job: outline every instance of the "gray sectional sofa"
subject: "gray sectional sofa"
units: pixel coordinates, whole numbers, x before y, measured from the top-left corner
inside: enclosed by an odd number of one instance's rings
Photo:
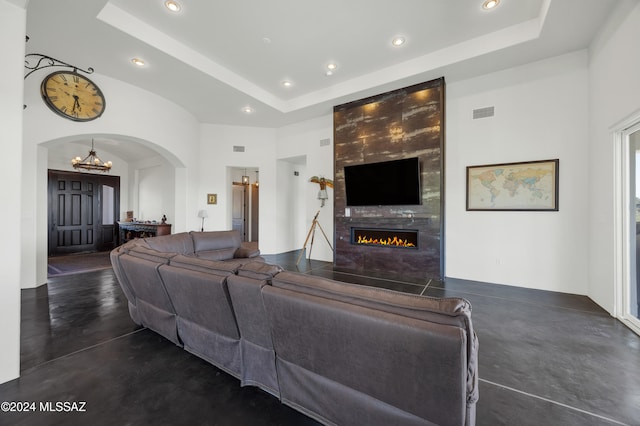
[[[341,282],[283,270],[278,266],[265,263],[258,253],[242,247],[239,236],[232,231],[177,234],[132,241],[112,251],[111,258],[115,273],[129,302],[129,310],[134,321],[153,330],[239,379],[242,386],[256,386],[277,397],[284,403],[327,425],[475,425],[475,403],[478,399],[477,374],[478,343],[471,321],[471,306],[466,300],[458,298],[431,298]]]

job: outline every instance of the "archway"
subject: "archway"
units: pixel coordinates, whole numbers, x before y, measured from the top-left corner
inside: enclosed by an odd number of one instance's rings
[[[185,223],[184,213],[186,201],[186,192],[185,166],[175,155],[153,142],[125,135],[95,133],[71,135],[38,143],[35,148],[35,159],[23,159],[24,175],[23,189],[25,194],[22,207],[23,214],[22,223],[23,230],[21,270],[22,288],[36,287],[47,282],[48,214],[47,171],[51,168],[65,170],[72,170],[70,159],[89,149],[92,139],[105,141],[104,145],[100,147],[96,146],[100,156],[113,161],[112,174],[121,174],[120,213],[125,212],[138,202],[136,187],[140,169],[160,164],[168,183],[163,188],[162,195],[168,197],[165,206],[171,205],[171,212],[166,212],[167,216],[181,224]],[[121,157],[132,156],[137,148],[141,153],[134,163]]]

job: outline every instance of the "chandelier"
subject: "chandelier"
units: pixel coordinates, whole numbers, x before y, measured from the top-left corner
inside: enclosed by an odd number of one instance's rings
[[[110,171],[112,165],[111,161],[104,162],[98,157],[94,148],[94,141],[92,138],[92,145],[88,155],[83,159],[78,156],[72,159],[71,163],[74,169],[81,169],[91,171],[97,171],[106,172]]]

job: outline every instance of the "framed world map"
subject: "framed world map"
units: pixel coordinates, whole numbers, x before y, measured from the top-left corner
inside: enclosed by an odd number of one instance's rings
[[[531,211],[558,211],[558,191],[559,159],[475,166],[467,166],[467,177],[466,210]]]

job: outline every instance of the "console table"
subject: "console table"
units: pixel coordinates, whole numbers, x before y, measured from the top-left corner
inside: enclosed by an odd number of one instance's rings
[[[128,222],[118,221],[119,231],[119,244],[122,244],[134,238],[144,238],[171,234],[171,224],[164,223],[142,222]]]

